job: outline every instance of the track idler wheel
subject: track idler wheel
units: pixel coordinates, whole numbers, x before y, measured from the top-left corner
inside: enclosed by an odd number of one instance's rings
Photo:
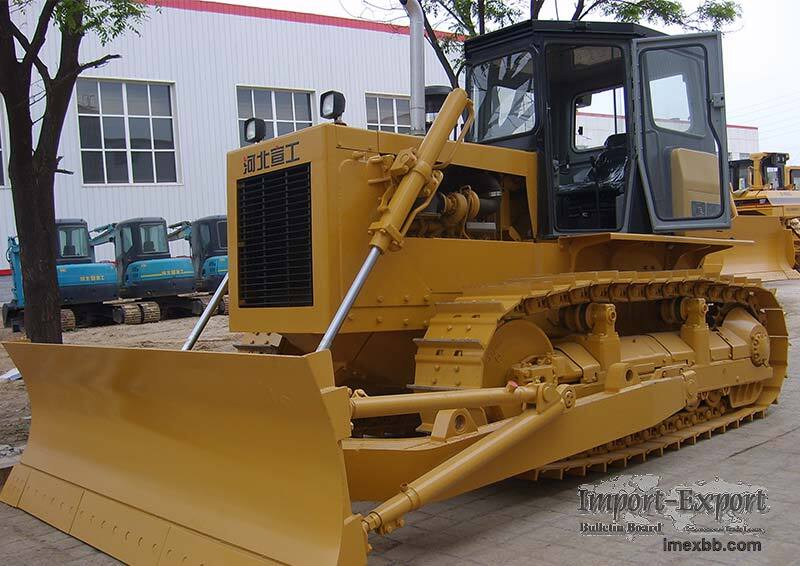
[[[72,331],[76,329],[76,317],[74,313],[71,309],[61,309],[60,313],[61,325],[62,331]]]
[[[131,325],[142,324],[143,320],[143,316],[142,311],[137,304],[125,304],[116,307],[113,313],[113,318],[116,324],[127,324]]]
[[[152,301],[143,302],[138,305],[141,310],[143,323],[150,323],[159,322],[161,319],[161,310],[159,304]]]

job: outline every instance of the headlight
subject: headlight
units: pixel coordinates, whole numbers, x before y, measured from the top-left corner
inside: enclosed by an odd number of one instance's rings
[[[251,143],[256,143],[262,141],[266,136],[266,125],[263,119],[253,117],[246,120],[244,124],[244,137],[246,142]]]
[[[344,96],[342,93],[335,91],[330,91],[323,93],[320,97],[320,114],[322,118],[329,119],[339,122],[340,119],[345,110],[346,101]]]

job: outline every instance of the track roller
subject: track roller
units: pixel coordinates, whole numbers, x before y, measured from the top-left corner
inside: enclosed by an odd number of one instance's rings
[[[71,309],[61,309],[60,314],[62,331],[72,331],[76,329],[76,317],[74,313]]]
[[[161,319],[161,310],[158,303],[152,301],[148,301],[137,304],[141,311],[143,323],[148,323],[159,322]]]

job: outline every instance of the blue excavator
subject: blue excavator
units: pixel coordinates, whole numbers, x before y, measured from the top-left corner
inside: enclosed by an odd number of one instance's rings
[[[164,317],[179,316],[201,312],[206,302],[205,295],[195,293],[195,278],[191,259],[187,257],[172,257],[169,249],[166,220],[157,216],[131,219],[99,227],[92,230],[92,245],[113,243],[115,248],[116,272],[120,298],[128,300],[119,311],[115,311],[115,322],[130,324],[154,322]]]
[[[183,221],[169,226],[171,232],[167,235],[170,241],[182,239],[188,241],[191,249],[192,261],[195,278],[195,288],[202,292],[214,292],[228,271],[227,216],[223,215],[214,215],[201,218],[194,221]]]
[[[118,284],[114,265],[107,262],[96,262],[95,249],[90,240],[86,221],[81,219],[56,219],[57,277],[61,301],[61,321],[63,330],[72,330],[79,326],[89,326],[110,321],[114,315],[114,302],[118,297]],[[19,239],[9,236],[6,257],[12,270],[12,300],[1,307],[4,326],[20,331],[24,325],[24,309],[26,304],[23,286]]]

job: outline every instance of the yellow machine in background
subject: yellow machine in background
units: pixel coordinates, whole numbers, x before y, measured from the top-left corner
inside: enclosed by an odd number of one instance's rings
[[[797,185],[800,175],[800,168],[788,165],[789,157],[788,153],[761,152],[751,154],[750,158],[730,162],[730,176],[735,206],[740,215],[746,217],[772,217],[774,222],[789,229],[785,232],[773,231],[768,234],[759,233],[761,223],[755,226],[748,237],[756,241],[757,246],[742,255],[727,254],[728,258],[737,265],[728,267],[744,274],[758,276],[763,280],[800,279],[800,274],[796,270],[800,257],[800,192]]]
[[[424,138],[341,126],[342,96],[326,92],[319,106],[333,122],[251,145],[227,154],[231,329],[240,332],[278,331],[284,338],[280,355],[149,350],[13,343],[6,346],[29,386],[33,415],[29,445],[2,492],[2,499],[127,562],[169,564],[364,564],[370,533],[390,533],[413,509],[510,477],[555,477],[628,464],[763,415],[778,398],[786,373],[788,338],[782,310],[774,295],[753,279],[725,276],[702,265],[709,253],[749,246],[730,225],[725,130],[718,34],[666,37],[640,26],[610,23],[527,22],[466,42],[468,89],[451,92]],[[575,118],[586,99],[609,89],[622,89],[628,109],[627,132],[611,132],[592,147],[575,144]],[[419,4],[408,0],[415,54],[422,51]],[[412,79],[412,127],[424,130],[424,111]],[[353,500],[384,501],[363,516],[350,508]],[[248,140],[263,138],[263,124],[252,118],[246,126]],[[469,142],[447,140],[462,116]],[[684,96],[685,108],[664,102]]]

